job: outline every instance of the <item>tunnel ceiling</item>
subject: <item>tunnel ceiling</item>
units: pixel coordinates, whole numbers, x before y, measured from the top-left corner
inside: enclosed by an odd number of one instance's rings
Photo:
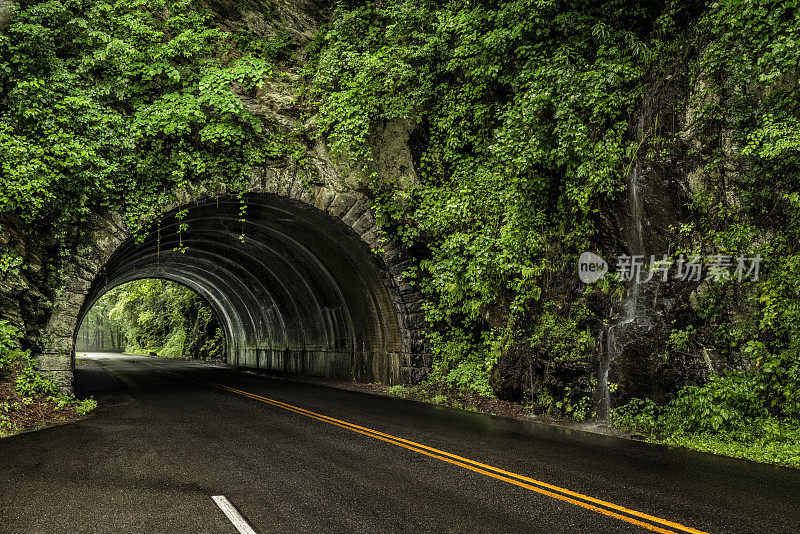
[[[265,194],[246,196],[245,223],[241,222],[241,202],[235,198],[208,200],[177,209],[164,215],[142,242],[130,239],[117,249],[93,283],[81,311],[81,318],[104,292],[123,283],[140,278],[163,278],[183,284],[201,294],[214,309],[223,324],[231,363],[259,367],[291,366],[286,361],[276,364],[274,358],[295,358],[310,354],[323,360],[318,366],[336,368],[335,372],[306,373],[366,379],[385,379],[390,363],[384,361],[389,353],[402,351],[397,310],[393,307],[391,279],[382,263],[347,225],[323,212],[299,201]],[[181,222],[175,217],[180,209],[188,210]],[[180,222],[188,226],[179,233]]]

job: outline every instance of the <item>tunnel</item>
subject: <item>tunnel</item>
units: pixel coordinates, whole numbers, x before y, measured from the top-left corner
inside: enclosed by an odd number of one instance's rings
[[[160,278],[183,284],[204,297],[218,317],[224,331],[227,362],[233,366],[289,374],[371,382],[398,383],[400,359],[404,351],[401,332],[403,310],[399,308],[391,276],[382,261],[349,225],[321,210],[300,201],[271,194],[251,194],[241,198],[227,197],[201,200],[175,208],[159,218],[146,232],[129,238],[118,247],[94,279],[79,312],[78,326],[95,301],[113,287],[136,279]]]

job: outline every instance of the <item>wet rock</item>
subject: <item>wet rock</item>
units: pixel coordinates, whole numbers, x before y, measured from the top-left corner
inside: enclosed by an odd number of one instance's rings
[[[526,390],[526,384],[530,382],[530,374],[531,358],[530,349],[526,349],[518,345],[501,354],[491,373],[490,384],[496,396],[502,400],[518,402],[524,398]]]
[[[424,368],[411,368],[411,375],[410,379],[412,384],[418,384],[424,381],[428,374],[428,370]]]

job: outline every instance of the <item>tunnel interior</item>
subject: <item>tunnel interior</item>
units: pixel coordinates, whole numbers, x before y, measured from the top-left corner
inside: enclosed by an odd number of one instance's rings
[[[397,382],[402,345],[399,313],[393,304],[391,278],[382,262],[347,224],[303,202],[266,193],[238,198],[227,197],[196,202],[165,213],[143,237],[128,239],[114,252],[92,284],[80,312],[77,324],[105,292],[125,282],[143,278],[161,278],[183,284],[201,295],[212,307],[224,329],[227,361],[234,366],[293,374],[362,381]]]

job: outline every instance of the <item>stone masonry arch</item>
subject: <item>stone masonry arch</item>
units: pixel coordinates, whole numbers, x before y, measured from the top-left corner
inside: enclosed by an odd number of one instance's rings
[[[411,261],[402,244],[382,241],[367,195],[317,178],[320,174],[279,165],[254,169],[245,193],[237,195],[204,191],[180,192],[179,199],[154,222],[144,239],[135,240],[119,212],[95,217],[90,239],[68,261],[62,272],[62,286],[44,334],[44,350],[38,357],[38,368],[68,390],[72,387],[75,339],[83,316],[104,292],[123,283],[140,278],[162,278],[182,283],[207,298],[224,325],[228,362],[237,366],[306,375],[391,383],[411,383],[423,378],[431,363],[421,332],[423,320],[419,294],[402,278]],[[178,233],[177,210],[186,210],[188,229]],[[240,222],[239,207],[246,205],[245,223]],[[181,241],[186,252],[175,251]]]

